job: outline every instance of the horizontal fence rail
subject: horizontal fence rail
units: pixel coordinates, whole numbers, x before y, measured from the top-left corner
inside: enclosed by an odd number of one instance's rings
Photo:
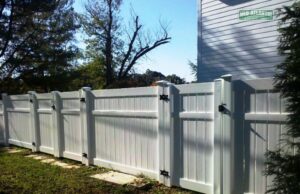
[[[131,174],[143,174],[155,179],[168,186],[177,186],[207,194],[221,194],[264,193],[272,181],[272,177],[267,177],[263,175],[265,157],[264,152],[278,148],[281,137],[286,131],[285,123],[288,115],[285,109],[287,103],[274,88],[271,79],[248,80],[244,81],[240,80],[232,81],[230,76],[224,76],[212,82],[181,85],[174,85],[164,81],[157,82],[157,86],[149,87],[100,90],[92,90],[86,87],[74,92],[62,92],[54,91],[50,93],[39,94],[32,91],[24,95],[14,95],[10,96],[3,94],[0,103],[0,144],[10,144],[32,149],[33,152],[41,152],[78,161],[86,165],[98,165]]]

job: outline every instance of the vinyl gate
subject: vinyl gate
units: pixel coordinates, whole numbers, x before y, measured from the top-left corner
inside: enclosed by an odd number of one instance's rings
[[[174,185],[199,192],[210,194],[233,194],[252,193],[259,194],[264,193],[273,178],[263,176],[265,151],[280,146],[279,140],[285,131],[285,123],[287,114],[285,110],[285,101],[273,87],[271,79],[266,79],[242,81],[243,80],[231,81],[231,76],[226,76],[212,82],[181,85],[173,85],[164,81],[158,82],[158,86],[138,88],[105,90],[97,90],[93,91],[87,88],[72,92],[54,92],[46,94],[38,94],[34,92],[24,95],[8,96],[4,94],[0,106],[0,143],[11,144],[54,155],[80,161],[87,165],[98,165],[133,174],[144,174],[155,179],[168,186]]]
[[[263,174],[265,158],[264,154],[268,150],[273,150],[281,145],[280,140],[286,131],[285,124],[287,117],[285,99],[281,98],[279,92],[273,89],[273,80],[269,79],[258,79],[260,80],[237,81],[233,82],[233,89],[234,115],[233,119],[235,132],[235,155],[234,159],[235,171],[235,182],[234,193],[264,193],[272,182],[272,177],[265,177]]]
[[[213,193],[213,157],[214,131],[213,127],[214,117],[214,83],[204,83],[202,84],[194,84],[189,87],[185,85],[179,86],[175,86],[174,91],[174,123],[174,130],[178,137],[174,139],[179,144],[175,148],[176,152],[179,152],[174,161],[178,161],[178,167],[174,168],[178,170],[177,178],[179,178],[179,185],[182,187],[199,191],[206,193]]]

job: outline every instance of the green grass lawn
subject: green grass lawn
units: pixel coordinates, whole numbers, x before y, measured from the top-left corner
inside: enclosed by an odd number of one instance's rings
[[[0,150],[0,193],[192,193],[187,191],[175,188],[168,188],[154,181],[149,180],[150,182],[150,188],[147,190],[141,190],[134,188],[131,186],[122,186],[111,184],[95,179],[88,177],[98,173],[103,173],[108,171],[108,169],[97,167],[89,167],[83,166],[78,169],[64,169],[60,167],[42,163],[40,161],[24,157],[32,152],[28,150],[18,153],[8,153],[4,150]],[[72,163],[79,165],[79,163],[67,160],[62,161]]]

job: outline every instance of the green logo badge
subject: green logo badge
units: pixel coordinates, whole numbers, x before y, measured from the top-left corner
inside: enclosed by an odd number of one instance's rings
[[[239,13],[239,19],[242,20],[273,20],[273,10],[240,10]]]

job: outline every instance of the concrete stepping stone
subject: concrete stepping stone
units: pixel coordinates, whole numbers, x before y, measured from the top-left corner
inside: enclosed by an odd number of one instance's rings
[[[141,178],[138,178],[134,176],[122,173],[111,171],[106,173],[93,175],[90,177],[95,178],[104,181],[121,185],[131,184],[134,185],[134,183],[140,182],[144,179]]]
[[[64,168],[66,169],[76,169],[80,168],[80,166],[74,165],[69,165]]]
[[[38,157],[38,155],[35,155],[31,154],[24,157],[31,158]]]
[[[12,154],[15,153],[19,153],[24,151],[22,150],[12,149],[8,149],[8,151],[7,152]]]
[[[54,165],[61,167],[65,169],[77,169],[81,167],[74,165],[72,165],[68,164],[63,162],[57,161],[51,164]]]
[[[19,149],[8,147],[0,147],[0,151],[6,152],[9,153],[17,153],[22,152],[25,150]]]
[[[33,157],[33,159],[38,160],[44,160],[49,158],[45,156],[35,156],[37,157]]]
[[[45,159],[40,161],[43,163],[48,163],[46,164],[52,163],[56,161],[55,159]]]
[[[42,156],[31,154],[32,155],[28,155],[24,157],[31,158],[37,160],[44,160],[49,158],[45,156]]]
[[[41,156],[33,154],[30,155],[28,155],[24,157],[31,158],[37,160],[41,160],[42,163],[46,163],[57,166],[61,167],[65,169],[76,169],[80,168],[80,166],[68,164],[63,162],[57,161],[55,159],[51,159],[45,156]]]

